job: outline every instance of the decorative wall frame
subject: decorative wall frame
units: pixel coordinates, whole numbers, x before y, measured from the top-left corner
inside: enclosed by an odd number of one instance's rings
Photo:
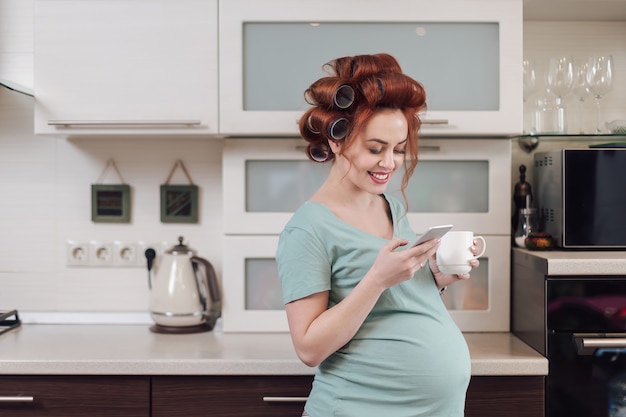
[[[160,186],[160,198],[161,222],[166,223],[198,223],[198,188],[193,182],[182,161],[177,160],[165,183]],[[174,172],[179,165],[189,181],[190,185],[170,185],[169,182]]]
[[[91,221],[99,223],[130,223],[130,217],[131,203],[130,186],[125,183],[112,158],[107,163],[103,171],[96,184],[91,184]],[[99,184],[107,170],[111,166],[114,168],[122,183],[123,184]]]

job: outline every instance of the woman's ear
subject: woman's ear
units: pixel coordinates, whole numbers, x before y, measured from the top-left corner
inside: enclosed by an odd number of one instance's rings
[[[335,155],[339,154],[343,143],[343,141],[339,141],[329,140],[328,142],[330,148]]]

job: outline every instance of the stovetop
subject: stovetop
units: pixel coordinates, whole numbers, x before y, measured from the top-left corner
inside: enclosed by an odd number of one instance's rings
[[[11,330],[20,326],[21,324],[17,310],[0,310],[0,335]]]

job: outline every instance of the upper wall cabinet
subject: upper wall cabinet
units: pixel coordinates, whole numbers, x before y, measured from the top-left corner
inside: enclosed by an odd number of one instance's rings
[[[217,51],[218,45],[217,0],[90,0],[35,0],[35,133],[71,135],[110,134],[205,134],[218,133],[218,98]]]
[[[504,135],[521,133],[522,127],[522,78],[521,74],[523,17],[521,0],[395,0],[384,4],[376,0],[348,0],[339,2],[331,0],[228,0],[220,3],[220,132],[226,135],[298,135],[297,121],[307,107],[302,94],[313,81],[325,75],[322,65],[340,56],[385,52],[392,54],[398,59],[404,71],[422,83],[426,88],[428,109],[422,116],[424,135]]]

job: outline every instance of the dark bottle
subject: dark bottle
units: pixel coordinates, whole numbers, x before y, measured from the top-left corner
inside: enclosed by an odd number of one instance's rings
[[[519,224],[519,214],[521,209],[530,208],[533,200],[531,183],[526,182],[526,166],[522,164],[519,167],[519,182],[515,184],[513,197],[514,205],[515,205],[511,225],[514,232]]]

